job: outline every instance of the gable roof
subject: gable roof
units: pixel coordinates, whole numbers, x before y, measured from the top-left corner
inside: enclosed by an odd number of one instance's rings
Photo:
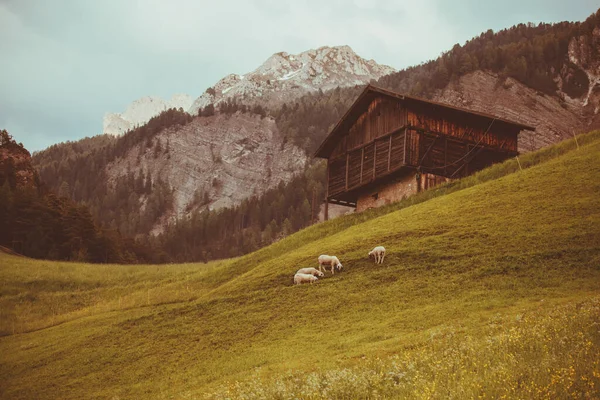
[[[534,127],[518,123],[489,114],[474,111],[441,103],[401,94],[386,90],[369,84],[365,88],[355,101],[325,139],[315,153],[314,157],[328,158],[337,143],[338,137],[349,130],[350,128],[376,97],[383,96],[396,99],[405,103],[422,104],[438,107],[453,113],[474,116],[486,121],[498,121],[504,124],[524,130],[536,131]]]

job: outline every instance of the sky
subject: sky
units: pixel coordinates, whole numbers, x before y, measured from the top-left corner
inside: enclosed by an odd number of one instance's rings
[[[129,103],[143,96],[155,95],[167,99],[177,93],[186,93],[195,98],[227,74],[244,74],[255,69],[274,53],[284,51],[293,54],[323,46],[348,45],[360,56],[400,69],[434,59],[457,43],[462,43],[490,28],[496,31],[519,23],[534,22],[582,21],[598,9],[597,0],[411,0],[292,0],[218,0],[0,0],[0,129],[5,129],[30,151],[38,151],[56,143],[101,134],[103,117],[106,112],[123,112]]]

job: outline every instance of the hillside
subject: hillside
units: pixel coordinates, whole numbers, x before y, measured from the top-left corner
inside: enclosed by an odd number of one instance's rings
[[[36,261],[0,254],[1,303],[0,394],[3,398],[227,398],[279,397],[350,398],[359,394],[366,398],[423,397],[466,398],[599,397],[600,339],[596,324],[600,323],[600,183],[600,132],[595,132],[519,158],[523,171],[513,159],[464,179],[389,206],[312,226],[247,256],[215,263],[151,266],[92,265]],[[317,256],[325,251],[340,256],[345,270],[314,285],[291,286],[292,273],[301,267],[314,265]],[[384,266],[376,266],[366,258],[366,252],[379,243],[389,248]]]

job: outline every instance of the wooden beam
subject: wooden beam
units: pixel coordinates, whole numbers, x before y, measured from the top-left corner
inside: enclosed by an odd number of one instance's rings
[[[468,163],[472,161],[479,153],[485,149],[485,147],[480,147],[480,148],[468,157],[466,158],[464,163],[450,176],[450,179],[454,178],[455,175],[465,167],[466,175],[468,175]],[[468,144],[467,149],[469,152],[469,146]]]
[[[433,141],[424,154],[421,158],[420,163],[419,161],[419,165],[420,167],[425,158],[431,149],[432,149],[436,142],[438,138],[438,136],[435,136]],[[422,135],[423,138],[426,135]]]
[[[504,147],[503,147],[505,143],[506,143],[508,139],[505,139],[505,140],[501,142],[498,146],[500,149],[504,149]]]
[[[360,183],[362,184],[363,169],[364,163],[364,146],[361,150],[361,159],[360,176]]]
[[[467,177],[469,174],[469,170],[468,166],[471,157],[467,157],[466,159],[465,166],[465,173]],[[468,143],[467,145],[467,153],[468,155],[470,150],[470,146]]]
[[[403,161],[403,165],[406,165],[406,159],[407,147],[406,145],[407,143],[408,129],[405,128],[404,135],[404,144]]]
[[[373,145],[374,146],[373,153],[374,151],[373,158],[373,169],[372,178],[375,179],[376,173],[376,164],[377,148],[377,144],[375,141]]]
[[[348,188],[348,183],[349,165],[349,153],[346,153],[346,162],[345,179],[345,189],[347,192]]]
[[[447,152],[448,138],[446,137],[444,137],[444,176],[447,176],[447,167],[448,163],[447,160],[447,156],[448,150]]]
[[[325,199],[324,219],[326,222],[328,219],[328,205],[329,199],[328,201],[329,191],[329,174],[330,172],[329,161],[328,159],[327,166],[327,181]]]
[[[375,142],[377,140],[381,140],[386,138],[406,128],[407,127],[403,126],[398,128],[397,128],[385,133],[385,134],[377,138],[353,147],[349,149],[346,150],[346,152],[351,152],[360,148],[363,148],[368,145]],[[337,156],[333,158],[337,158],[341,156]]]
[[[391,163],[391,159],[392,141],[392,135],[390,135],[389,140],[388,156],[388,160],[387,171],[391,170],[390,169]]]

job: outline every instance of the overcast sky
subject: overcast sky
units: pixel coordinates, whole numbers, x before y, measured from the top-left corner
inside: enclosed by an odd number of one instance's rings
[[[274,52],[284,51],[294,54],[313,48],[347,44],[359,55],[399,69],[428,60],[490,28],[495,31],[523,22],[582,21],[598,9],[597,0],[451,0],[356,0],[352,1],[310,0],[247,0],[233,1],[219,0],[0,0],[0,129],[6,129],[32,152],[56,143],[100,134],[104,112],[122,112],[129,103],[142,96],[157,95],[167,99],[174,93],[187,93],[195,97],[229,73],[241,74],[252,71]]]

